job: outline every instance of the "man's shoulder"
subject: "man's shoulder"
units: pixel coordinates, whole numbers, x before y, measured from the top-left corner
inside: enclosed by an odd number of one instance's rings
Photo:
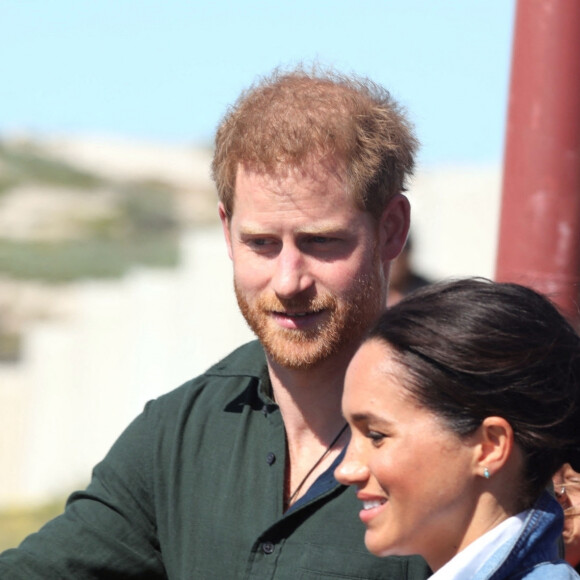
[[[202,374],[188,381],[179,387],[147,403],[142,413],[137,417],[133,431],[137,430],[149,437],[163,442],[167,449],[174,449],[201,440],[209,428],[224,432],[228,431],[245,408],[250,412],[263,409],[264,403],[260,394],[260,386],[268,377],[267,367],[264,353],[260,344],[252,342],[237,349]]]
[[[261,378],[265,372],[266,366],[266,360],[263,348],[261,344],[258,340],[254,340],[239,347],[226,356],[218,362],[210,367],[201,377],[208,376],[251,376]]]
[[[196,377],[191,379],[179,387],[161,396],[147,405],[158,408],[190,407],[194,402],[200,403],[204,401],[212,405],[221,403],[226,404],[242,390],[246,389],[251,382],[257,383],[268,379],[268,374],[265,354],[259,341],[252,341],[239,347],[210,367],[203,373]]]

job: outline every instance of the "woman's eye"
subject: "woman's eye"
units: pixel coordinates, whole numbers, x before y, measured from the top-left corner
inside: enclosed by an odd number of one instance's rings
[[[386,436],[384,434],[374,431],[368,431],[367,436],[372,442],[374,445],[381,443]]]

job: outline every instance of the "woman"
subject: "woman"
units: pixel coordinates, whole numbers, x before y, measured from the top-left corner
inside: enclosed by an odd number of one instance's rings
[[[377,556],[421,553],[435,573],[431,579],[559,579],[580,578],[568,564],[558,558],[557,541],[562,531],[563,510],[545,489],[554,473],[567,461],[578,471],[580,463],[580,339],[572,328],[548,301],[528,288],[512,284],[498,284],[478,279],[433,285],[417,291],[384,313],[352,360],[345,379],[343,411],[353,433],[346,455],[334,474],[341,483],[355,485],[363,507],[359,515],[366,527],[365,544]]]

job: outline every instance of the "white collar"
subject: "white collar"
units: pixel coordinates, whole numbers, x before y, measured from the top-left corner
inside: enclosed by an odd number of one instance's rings
[[[478,538],[457,554],[434,574],[430,578],[430,580],[461,580],[472,577],[499,545],[519,534],[524,525],[529,510],[520,513],[505,520],[495,527]]]

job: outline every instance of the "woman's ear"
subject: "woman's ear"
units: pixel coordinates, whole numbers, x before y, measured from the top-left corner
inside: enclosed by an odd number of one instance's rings
[[[406,241],[409,230],[410,222],[410,205],[407,197],[402,194],[398,194],[393,197],[384,210],[381,216],[379,224],[379,233],[380,255],[385,268],[389,265],[389,263],[399,255]]]
[[[475,448],[475,466],[476,474],[488,479],[504,467],[512,455],[514,444],[514,435],[513,430],[509,422],[505,419],[501,417],[492,416],[484,419],[478,431],[478,436],[479,440]]]

